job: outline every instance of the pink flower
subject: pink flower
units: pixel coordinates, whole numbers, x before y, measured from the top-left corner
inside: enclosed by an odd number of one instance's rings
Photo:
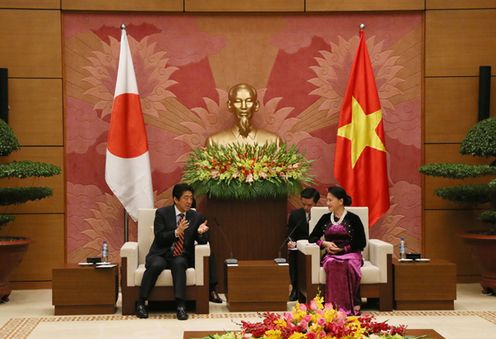
[[[323,326],[325,325],[326,321],[324,318],[319,318],[317,321],[318,325]]]
[[[253,174],[249,173],[251,174],[248,174],[245,180],[246,182],[251,183],[254,181],[253,176]]]

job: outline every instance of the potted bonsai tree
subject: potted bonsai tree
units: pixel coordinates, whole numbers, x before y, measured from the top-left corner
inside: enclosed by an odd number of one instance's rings
[[[0,236],[0,302],[6,302],[11,292],[8,282],[11,274],[14,269],[21,261],[30,241],[29,239],[23,237],[7,236]],[[60,174],[60,168],[54,165],[44,163],[28,161],[22,161],[4,162],[0,161],[0,178],[17,178],[40,177],[47,177]],[[52,195],[52,189],[47,187],[4,187],[0,187],[0,206],[6,206],[16,204],[20,204],[28,201],[42,199]],[[17,138],[6,122],[0,119],[0,156],[7,156],[14,151],[20,148]],[[15,217],[11,215],[0,214],[0,229],[7,223],[14,221]]]
[[[488,204],[490,208],[480,213],[479,219],[487,224],[486,228],[467,232],[462,235],[473,247],[474,252],[483,270],[482,274],[481,283],[485,293],[491,293],[496,292],[496,180],[494,176],[496,172],[496,118],[489,118],[481,121],[469,130],[460,147],[461,154],[488,158],[488,164],[480,165],[436,163],[424,165],[419,169],[422,174],[447,178],[462,179],[483,176],[488,176],[488,182],[484,184],[467,184],[448,187],[442,187],[436,190],[435,194],[444,199],[456,202],[468,204]]]

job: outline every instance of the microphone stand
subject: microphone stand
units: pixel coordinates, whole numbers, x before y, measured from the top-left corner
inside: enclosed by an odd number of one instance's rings
[[[281,254],[283,246],[289,241],[292,241],[291,237],[299,226],[303,223],[300,221],[291,231],[288,236],[284,239],[278,250],[278,257],[273,260],[279,265],[284,264],[287,262],[286,258],[281,257]]]
[[[232,245],[229,241],[228,243],[227,237],[219,223],[217,219],[217,218],[214,217],[214,221],[217,226],[218,231],[219,230],[223,237],[225,242],[228,244],[230,253],[230,258],[225,259],[225,263],[228,265],[233,265],[238,264],[238,260],[237,259],[233,257]]]

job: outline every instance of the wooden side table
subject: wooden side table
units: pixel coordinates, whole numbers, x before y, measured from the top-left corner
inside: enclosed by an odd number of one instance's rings
[[[289,278],[288,265],[278,265],[272,260],[243,260],[238,262],[237,266],[226,265],[226,282],[228,307],[230,311],[286,311],[289,286]]]
[[[76,264],[68,264],[63,267],[52,269],[52,303],[55,307],[55,315],[94,314],[110,314],[115,313],[116,309],[115,305],[118,295],[118,266],[110,268],[96,268],[92,266],[80,266]]]
[[[400,262],[393,259],[394,283],[394,290],[395,308],[399,310],[453,310],[456,297],[456,267],[454,263],[439,259],[434,259],[429,262]]]

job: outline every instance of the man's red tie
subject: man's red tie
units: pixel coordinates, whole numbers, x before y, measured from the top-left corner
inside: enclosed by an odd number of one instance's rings
[[[182,254],[184,245],[184,232],[183,232],[178,235],[178,238],[175,244],[173,252],[173,256],[178,256]],[[178,225],[184,217],[184,214],[182,213],[180,215],[179,213],[179,218]]]

